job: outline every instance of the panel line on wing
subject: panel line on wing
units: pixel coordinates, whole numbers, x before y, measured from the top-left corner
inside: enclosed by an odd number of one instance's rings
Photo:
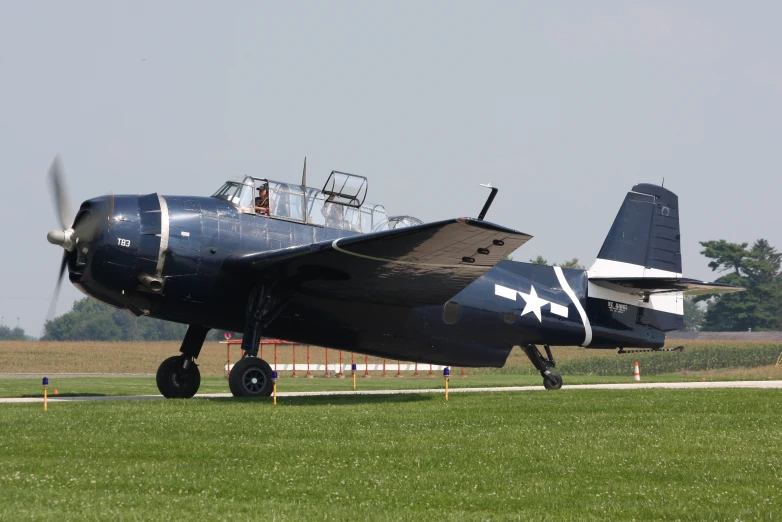
[[[473,265],[469,264],[451,265],[427,263],[405,261],[399,260],[381,258],[353,252],[343,249],[336,244],[343,238],[339,238],[332,242],[332,248],[336,251],[354,256],[380,262],[416,266],[423,266],[439,268],[468,268],[484,270],[488,267],[482,265]]]
[[[447,244],[432,251],[428,254],[434,257],[441,254],[446,254],[455,247],[458,248],[462,244],[466,246],[472,246],[475,240],[478,239],[482,236],[488,235],[487,243],[490,243],[493,238],[492,231],[489,230],[476,228],[476,231],[470,235],[458,241],[459,244]],[[467,265],[458,265],[462,267]]]

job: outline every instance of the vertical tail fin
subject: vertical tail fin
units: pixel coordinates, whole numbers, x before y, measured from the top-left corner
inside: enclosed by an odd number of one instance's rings
[[[628,192],[599,253],[595,262],[589,270],[590,275],[605,277],[681,277],[682,272],[678,204],[678,196],[663,187],[649,184],[637,184]]]

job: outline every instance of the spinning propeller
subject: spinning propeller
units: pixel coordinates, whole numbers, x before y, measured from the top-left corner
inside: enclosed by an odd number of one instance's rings
[[[89,246],[102,221],[110,219],[113,209],[113,197],[111,198],[108,212],[95,213],[88,207],[82,207],[75,219],[66,186],[64,170],[59,154],[54,159],[47,174],[51,194],[54,201],[55,213],[58,219],[61,229],[51,230],[47,235],[47,240],[51,243],[62,247],[64,251],[54,292],[47,315],[47,320],[53,319],[56,309],[56,305],[63,277],[68,264],[69,256],[76,253],[77,248],[82,250],[85,255],[89,252]]]

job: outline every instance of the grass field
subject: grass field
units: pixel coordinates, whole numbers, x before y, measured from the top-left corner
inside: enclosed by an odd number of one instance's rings
[[[782,517],[782,415],[780,390],[660,390],[604,391],[593,390],[550,393],[459,394],[446,403],[441,396],[414,395],[374,397],[284,398],[276,408],[267,401],[209,400],[102,403],[57,403],[44,413],[40,405],[2,405],[0,419],[0,519],[96,519],[437,520],[775,520]]]

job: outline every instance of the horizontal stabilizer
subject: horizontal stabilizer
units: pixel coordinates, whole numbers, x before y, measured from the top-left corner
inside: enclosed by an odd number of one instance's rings
[[[617,285],[628,289],[651,294],[682,292],[686,295],[692,295],[715,294],[737,292],[745,290],[744,288],[723,283],[702,281],[694,279],[670,277],[590,277],[589,281],[600,286]]]

